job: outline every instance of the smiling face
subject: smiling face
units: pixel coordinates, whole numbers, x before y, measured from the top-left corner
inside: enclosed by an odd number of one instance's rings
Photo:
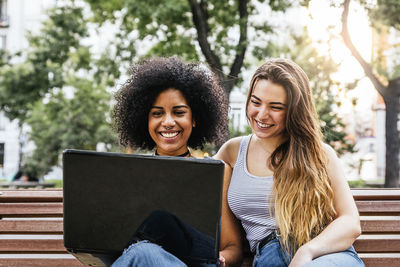
[[[158,95],[151,108],[148,117],[148,130],[151,137],[156,144],[157,153],[160,155],[171,156],[176,156],[185,153],[188,148],[187,146],[188,140],[191,134],[194,123],[192,117],[192,112],[186,100],[180,91],[172,88],[170,88],[162,92]]]
[[[265,79],[258,79],[255,84],[253,91],[251,92],[247,107],[247,116],[249,120],[251,128],[256,136],[262,139],[267,138],[271,138],[280,144],[286,137],[285,134],[285,129],[287,105],[287,93],[283,86],[277,84]]]

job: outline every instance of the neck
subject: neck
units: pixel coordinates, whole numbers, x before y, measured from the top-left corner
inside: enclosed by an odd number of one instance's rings
[[[287,140],[284,138],[279,137],[273,138],[267,138],[263,139],[256,136],[259,143],[263,150],[269,153],[270,154],[272,154],[275,150],[278,147]]]
[[[191,155],[189,149],[187,149],[187,151],[181,154],[177,155],[168,155],[168,156],[183,157],[189,156],[190,157]],[[156,149],[155,154],[155,155],[162,156],[166,156],[164,155],[160,155],[157,151]]]

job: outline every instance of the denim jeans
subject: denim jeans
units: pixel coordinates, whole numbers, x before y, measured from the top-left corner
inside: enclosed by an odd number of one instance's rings
[[[151,213],[138,228],[133,237],[133,241],[142,240],[147,240],[144,242],[132,243],[116,261],[112,266],[181,266],[181,264],[195,267],[212,266],[216,266],[207,263],[207,259],[215,260],[215,255],[216,251],[214,239],[200,232],[194,228],[186,224],[169,212],[157,210]],[[159,262],[165,262],[161,265],[153,265]]]
[[[256,247],[256,253],[254,257],[253,263],[253,267],[257,266],[262,267],[286,267],[289,265],[291,258],[282,248],[278,239],[276,238],[267,243],[263,248]],[[361,267],[365,266],[361,259],[360,259],[352,246],[345,251],[333,253],[321,256],[315,259],[309,263],[304,266],[307,267]]]
[[[162,248],[162,247],[158,245],[145,240],[133,244],[125,250],[121,256],[112,264],[112,267],[119,267],[138,266],[148,267],[152,266],[175,267],[183,267],[187,265],[176,257]]]

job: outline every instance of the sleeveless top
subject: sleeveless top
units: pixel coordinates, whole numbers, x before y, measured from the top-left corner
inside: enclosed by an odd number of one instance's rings
[[[249,242],[251,251],[254,252],[258,242],[265,238],[277,228],[275,219],[270,213],[270,199],[272,195],[273,176],[263,177],[255,176],[249,173],[247,167],[247,153],[250,140],[252,135],[242,137],[238,154],[235,166],[234,166],[228,191],[228,204],[233,213],[241,222],[246,234],[246,237]]]

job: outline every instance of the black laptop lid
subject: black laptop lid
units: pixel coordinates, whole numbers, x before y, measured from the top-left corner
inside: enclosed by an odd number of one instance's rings
[[[66,150],[63,154],[64,230],[64,246],[82,261],[78,253],[92,257],[98,254],[119,255],[122,251],[132,235],[144,219],[154,210],[166,210],[177,216],[186,223],[216,240],[215,258],[218,258],[218,227],[221,209],[221,199],[224,165],[221,161],[210,159],[203,159],[167,157],[73,150]]]

